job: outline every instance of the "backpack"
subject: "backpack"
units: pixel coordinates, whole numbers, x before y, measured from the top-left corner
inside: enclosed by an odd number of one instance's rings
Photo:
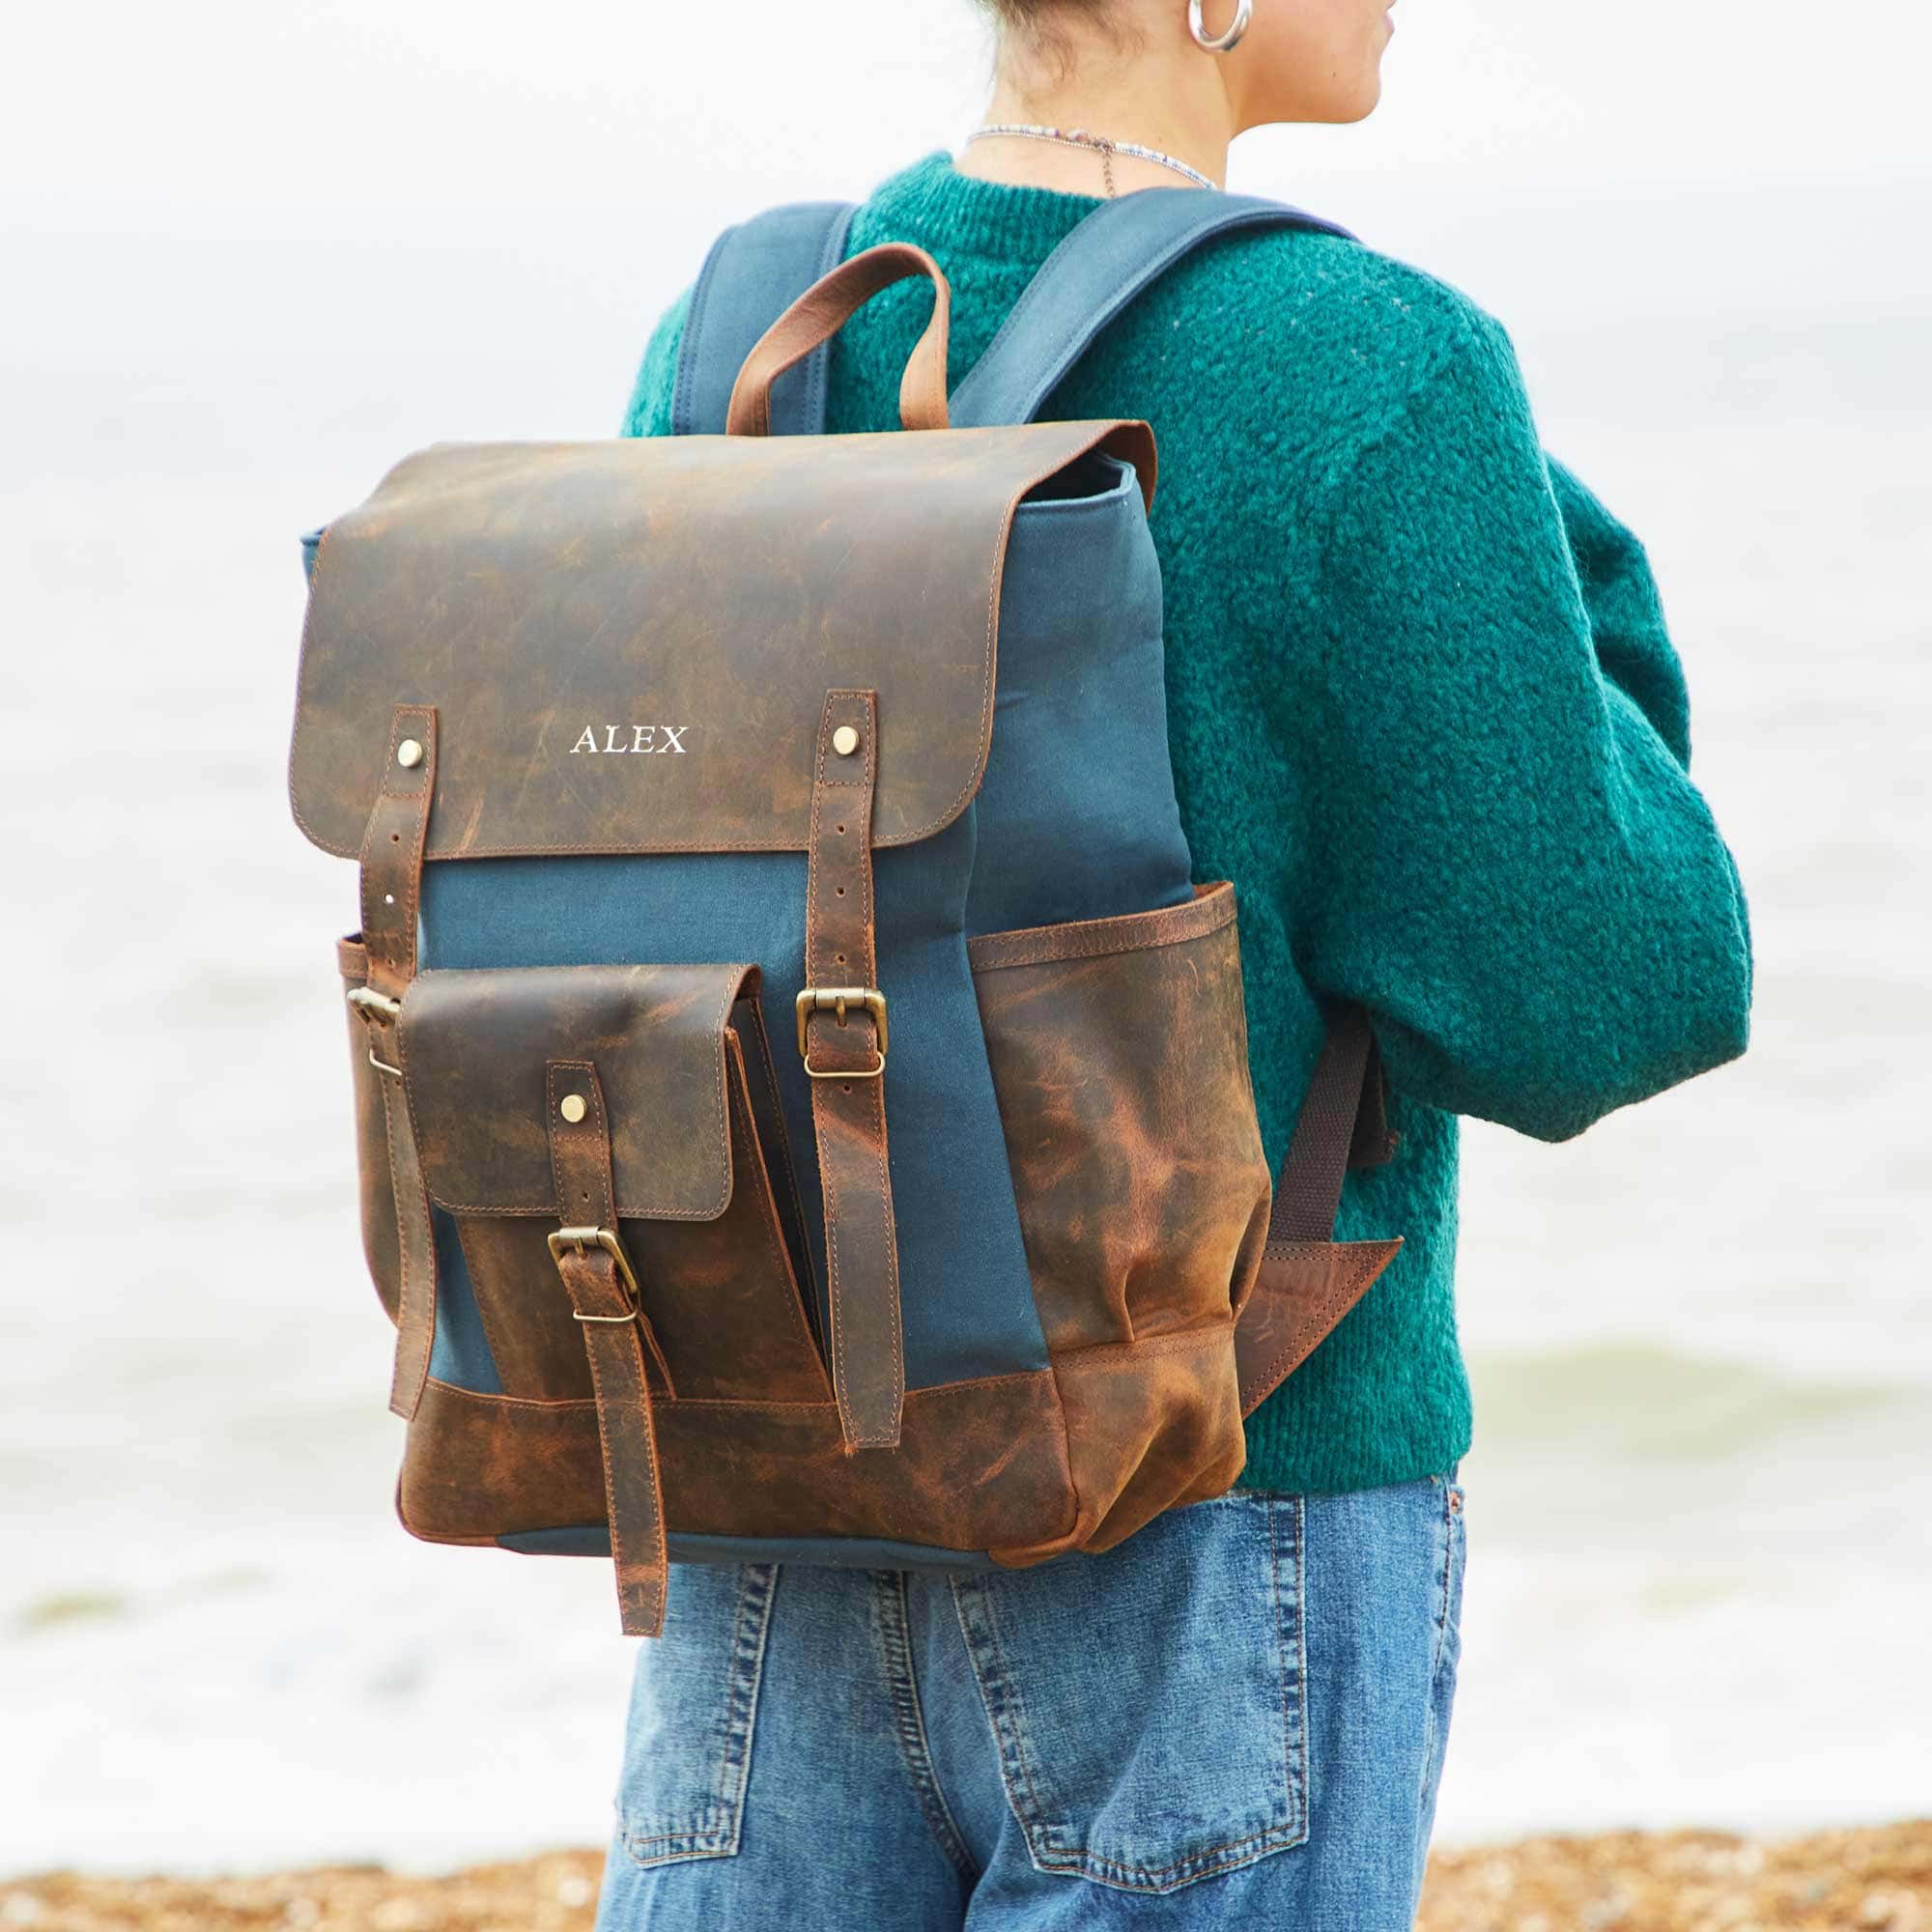
[[[669,1559],[985,1567],[1111,1548],[1165,1509],[1226,1492],[1244,1465],[1243,1417],[1334,1327],[1401,1244],[1332,1239],[1345,1166],[1387,1158],[1380,1078],[1365,1015],[1338,1007],[1272,1190],[1250,1090],[1234,889],[1194,883],[1166,745],[1159,569],[1148,526],[1156,447],[1146,423],[1034,420],[1094,332],[1188,248],[1237,227],[1330,225],[1268,202],[1166,188],[1106,203],[1064,241],[949,400],[946,278],[923,250],[892,243],[842,261],[849,208],[781,209],[725,234],[693,291],[668,438],[565,444],[440,444],[409,458],[308,545],[310,578],[290,771],[294,815],[312,842],[360,863],[360,931],[337,947],[349,1015],[366,1261],[398,1338],[389,1406],[409,1423],[396,1506],[407,1529],[429,1541],[613,1557],[624,1630],[661,1631]],[[827,340],[872,293],[923,273],[935,305],[900,385],[902,434],[822,435]]]

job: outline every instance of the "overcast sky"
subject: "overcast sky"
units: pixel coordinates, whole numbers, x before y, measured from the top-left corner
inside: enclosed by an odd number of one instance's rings
[[[0,73],[0,193],[218,204],[755,202],[802,192],[859,192],[907,157],[955,140],[978,114],[986,70],[986,33],[971,0],[554,0],[540,7],[478,0],[74,0],[15,11]],[[1905,179],[1932,174],[1932,10],[1918,0],[1829,7],[1812,0],[1400,0],[1383,110],[1363,129],[1271,131],[1237,149],[1235,185],[1293,195],[1320,182],[1522,186],[1668,177]]]

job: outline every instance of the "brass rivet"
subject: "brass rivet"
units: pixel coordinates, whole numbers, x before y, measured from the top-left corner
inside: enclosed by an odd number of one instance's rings
[[[559,1102],[559,1113],[565,1122],[574,1124],[579,1123],[585,1118],[587,1107],[584,1097],[577,1094],[568,1094]]]
[[[420,763],[424,754],[424,749],[420,742],[412,738],[406,738],[398,745],[396,756],[398,764],[407,769],[412,769]]]
[[[858,749],[860,741],[859,733],[855,727],[847,724],[838,726],[834,732],[832,742],[834,751],[840,756],[851,756]]]

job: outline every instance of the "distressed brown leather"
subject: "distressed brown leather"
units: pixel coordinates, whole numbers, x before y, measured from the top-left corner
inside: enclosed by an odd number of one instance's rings
[[[1225,1492],[1240,1473],[1246,1455],[1227,1316],[1210,1327],[1128,1345],[1079,1350],[1054,1358],[1053,1370],[1060,1398],[1077,1510],[1073,1522],[1059,1537],[994,1546],[990,1552],[1002,1564],[1020,1568],[1073,1549],[1098,1552],[1121,1543],[1165,1509]]]
[[[668,1577],[666,1530],[647,1351],[669,1395],[674,1395],[647,1316],[633,1298],[615,1256],[591,1241],[559,1244],[554,1260],[582,1331],[592,1378],[610,1534],[623,1628],[627,1634],[658,1635],[662,1631]],[[555,1208],[561,1227],[614,1232],[618,1223],[612,1194],[611,1140],[598,1071],[589,1062],[552,1060],[546,1069],[546,1114],[554,1171]],[[580,1097],[587,1111],[577,1122],[564,1119],[559,1106],[566,1094]]]
[[[438,715],[433,707],[404,703],[392,708],[384,763],[379,772],[360,847],[361,939],[368,990],[394,1001],[403,997],[416,972],[421,870],[438,770]],[[385,1141],[399,1247],[396,1303],[397,1338],[389,1401],[391,1411],[407,1419],[414,1415],[432,1358],[436,1319],[438,1265],[430,1207],[406,1101],[401,1094],[393,1022],[386,1014],[365,1007],[355,1009],[369,1039],[370,1065],[383,1076]],[[404,764],[401,748],[412,741],[417,749],[415,762]]]
[[[934,258],[913,243],[888,242],[852,256],[818,281],[786,309],[753,347],[738,374],[727,408],[726,434],[763,436],[769,432],[771,388],[779,377],[829,338],[876,293],[913,275],[925,274],[934,286],[932,317],[911,355],[902,377],[899,400],[900,422],[905,430],[945,430],[948,426],[947,380],[950,286]]]
[[[429,1192],[438,1205],[459,1214],[542,1214],[554,1200],[547,1122],[531,1104],[549,1059],[566,1057],[595,1061],[613,1099],[612,1154],[617,1212],[620,1216],[706,1220],[722,1215],[731,1197],[733,1175],[726,1100],[725,1025],[739,1000],[758,986],[757,968],[730,964],[693,966],[593,966],[431,971],[418,976],[405,1000],[397,1031],[404,1081]]]
[[[1321,1049],[1301,1104],[1272,1203],[1263,1259],[1250,1294],[1237,1305],[1236,1349],[1244,1417],[1264,1400],[1338,1324],[1385,1269],[1402,1245],[1402,1238],[1338,1243],[1333,1233],[1348,1167],[1379,1165],[1391,1156],[1396,1143],[1384,1120],[1381,1066],[1367,1014],[1355,1005],[1331,1009]]]
[[[454,1216],[482,1324],[504,1391],[526,1397],[587,1395],[584,1350],[546,1245],[555,1216],[549,1120],[535,1104],[554,1058],[594,1062],[608,1109],[617,1226],[641,1282],[655,1335],[677,1386],[691,1396],[826,1401],[831,1388],[813,1333],[803,1210],[775,1090],[754,969],[731,965],[462,970],[419,975],[406,1000],[398,1037],[429,1190]],[[381,1115],[363,1124],[365,1159],[384,1144]]]
[[[438,705],[440,735],[427,857],[806,848],[822,697],[831,687],[873,689],[890,735],[879,758],[873,846],[914,843],[952,823],[978,789],[990,743],[1001,579],[1011,517],[1024,494],[1097,448],[1127,458],[1151,489],[1153,445],[1145,424],[1098,422],[838,438],[660,438],[576,444],[440,445],[399,464],[365,503],[331,523],[317,555],[304,634],[290,789],[296,817],[314,843],[347,857],[358,852],[384,769],[396,701]],[[684,752],[572,752],[587,728],[600,744],[664,746],[664,726],[678,727]]]
[[[783,1174],[782,1152],[768,1153],[746,1104],[740,1029],[726,1035],[735,1182],[730,1204],[718,1219],[700,1222],[620,1220],[619,1231],[642,1288],[645,1308],[680,1399],[831,1402],[831,1385],[812,1334],[792,1242],[782,1229],[771,1173]],[[584,1397],[590,1392],[582,1344],[546,1246],[554,1216],[459,1216],[458,1228],[493,1359],[505,1394],[533,1398]],[[621,1114],[622,1098],[610,1102],[614,1117]]]
[[[1399,1237],[1387,1240],[1268,1242],[1257,1289],[1242,1313],[1236,1336],[1242,1416],[1247,1415],[1291,1374],[1336,1326],[1385,1269],[1404,1243]]]
[[[1228,1323],[1261,1263],[1270,1186],[1250,1094],[1234,891],[1224,884],[1200,889],[1193,901],[1172,909],[977,939],[968,947],[1037,1302],[1050,1352],[1065,1352]]]
[[[833,1381],[848,1448],[890,1448],[898,1442],[905,1385],[897,1259],[884,1094],[891,992],[884,1030],[864,1007],[809,1012],[804,1038],[824,1209]],[[875,694],[834,689],[824,696],[809,844],[806,952],[807,987],[873,989],[876,981],[870,830],[880,730]],[[847,754],[834,749],[838,732],[856,733],[856,748]]]
[[[437,713],[433,707],[398,703],[392,711],[385,753],[363,828],[360,852],[361,940],[367,955],[370,986],[389,998],[400,998],[416,971],[421,872],[438,766]],[[413,767],[400,762],[400,748],[408,741],[420,748]]]
[[[455,1225],[493,1363],[505,1394],[536,1398],[589,1398],[593,1391],[583,1339],[547,1244],[547,1236],[557,1222],[554,1211],[544,1217],[459,1216]],[[640,1224],[631,1223],[622,1228],[635,1266],[644,1265],[630,1234]]]
[[[373,1031],[345,1001],[344,1012],[349,1036],[356,1139],[360,1228],[366,1264],[384,1308],[393,1323],[399,1316],[401,1260],[393,1185],[389,1165],[384,1087],[385,1078],[371,1062]],[[357,935],[337,942],[337,966],[345,995],[367,984],[368,956]]]
[[[670,1527],[681,1533],[778,1538],[813,1534],[880,1538],[980,1553],[1004,1543],[1034,1546],[1065,1537],[1075,1517],[1054,1378],[1044,1371],[909,1391],[899,1450],[855,1462],[846,1450],[834,1403],[725,1403],[681,1399],[655,1406],[657,1435]],[[399,1513],[412,1533],[432,1541],[475,1542],[554,1527],[602,1524],[605,1515],[594,1406],[587,1402],[534,1402],[474,1394],[433,1380],[409,1439],[398,1492]]]

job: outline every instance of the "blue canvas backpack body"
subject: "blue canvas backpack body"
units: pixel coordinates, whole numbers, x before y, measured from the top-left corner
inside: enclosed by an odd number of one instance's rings
[[[572,444],[440,445],[408,459],[314,545],[290,781],[296,817],[315,843],[361,863],[361,930],[337,949],[349,1004],[367,1262],[399,1336],[390,1404],[410,1424],[397,1506],[426,1539],[614,1557],[625,1629],[661,1628],[668,1559],[1018,1565],[1114,1546],[1165,1508],[1226,1491],[1243,1464],[1242,1418],[1340,1321],[1400,1243],[1331,1238],[1345,1166],[1387,1156],[1373,1042],[1362,1014],[1338,1009],[1278,1186],[1271,1190],[1253,1112],[1232,887],[1194,882],[1166,744],[1159,568],[1147,525],[1156,456],[1148,425],[1035,420],[1096,329],[1190,247],[1237,227],[1325,224],[1269,203],[1162,189],[1107,203],[1062,242],[958,390],[946,394],[947,286],[936,263],[904,243],[842,259],[850,210],[821,204],[773,212],[722,237],[693,292],[668,439]],[[908,274],[930,278],[934,315],[904,373],[898,434],[823,435],[826,342],[863,300]]]

